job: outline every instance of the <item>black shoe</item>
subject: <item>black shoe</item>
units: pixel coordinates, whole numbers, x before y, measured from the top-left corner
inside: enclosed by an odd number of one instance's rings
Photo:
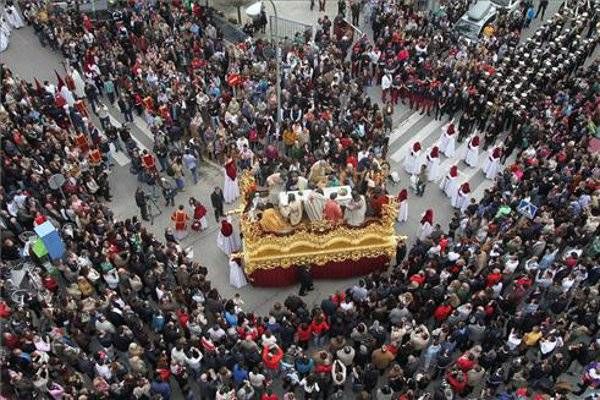
[[[306,293],[299,293],[299,296],[303,297],[307,295]]]

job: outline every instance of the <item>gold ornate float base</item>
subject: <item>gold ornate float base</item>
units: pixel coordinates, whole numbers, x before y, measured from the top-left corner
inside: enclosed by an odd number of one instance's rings
[[[240,213],[240,229],[242,234],[243,250],[239,255],[246,274],[251,279],[257,272],[264,276],[270,269],[275,274],[280,273],[284,270],[302,265],[308,265],[312,267],[324,267],[335,264],[337,269],[344,268],[345,262],[349,265],[366,260],[386,264],[395,254],[398,237],[395,231],[395,221],[398,209],[395,199],[390,196],[389,203],[383,205],[381,217],[367,220],[362,226],[354,227],[343,224],[333,225],[326,221],[310,222],[303,223],[290,232],[278,234],[264,232],[257,222],[251,220],[248,213]],[[240,184],[244,198],[247,202],[251,199],[256,186],[252,178],[245,174],[241,179]],[[326,271],[319,271],[319,275],[326,277]]]

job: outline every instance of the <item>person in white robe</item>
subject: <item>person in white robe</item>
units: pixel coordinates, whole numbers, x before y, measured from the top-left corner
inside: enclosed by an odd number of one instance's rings
[[[458,190],[458,167],[455,165],[450,168],[449,171],[440,182],[440,190],[441,188],[448,198],[453,198],[455,194]]]
[[[496,147],[489,151],[488,157],[485,162],[483,167],[483,171],[486,178],[491,180],[495,179],[500,170],[501,166],[502,148],[500,147]]]
[[[85,83],[82,78],[78,70],[74,68],[71,68],[70,76],[75,86],[75,88],[73,91],[76,97],[80,99],[85,97]]]
[[[238,289],[243,287],[248,284],[246,277],[242,268],[238,261],[240,260],[233,257],[230,257],[229,262],[230,273],[229,276],[230,285]]]
[[[408,193],[407,189],[402,189],[399,193],[397,198],[399,209],[397,220],[399,222],[406,222],[408,219]]]
[[[445,125],[442,129],[442,134],[439,140],[439,149],[446,157],[450,158],[454,157],[455,153],[456,135],[456,131],[453,119],[449,124]]]
[[[344,218],[348,225],[355,226],[359,226],[363,224],[365,220],[366,210],[366,202],[364,196],[359,194],[357,191],[352,191],[352,198],[346,206]]]
[[[221,223],[221,227],[217,236],[217,246],[228,256],[240,250],[241,248],[241,241],[239,237],[235,232],[232,224],[231,223],[231,219],[228,217],[222,219]]]
[[[478,163],[480,138],[476,134],[469,142],[464,160],[467,165],[473,168],[476,168]]]
[[[439,175],[440,163],[439,148],[435,145],[427,156],[427,161],[428,181],[434,181],[438,179]]]
[[[312,187],[322,187],[327,181],[327,177],[333,170],[329,164],[326,160],[317,160],[311,167],[309,171],[308,177],[309,183]]]
[[[225,164],[224,185],[223,195],[224,197],[225,203],[231,203],[235,202],[240,195],[240,191],[237,178],[237,168],[234,160],[230,158]]]
[[[454,208],[459,208],[463,213],[469,204],[470,199],[469,198],[470,192],[471,192],[469,183],[465,181],[460,187],[455,196],[452,197],[451,204]]]
[[[293,226],[299,225],[302,220],[303,212],[302,201],[296,198],[296,195],[293,193],[288,193],[288,200],[287,205],[281,206],[281,213],[283,217],[288,219],[289,223]]]
[[[5,7],[6,20],[13,28],[18,29],[19,29],[25,26],[25,24],[23,20],[18,11],[14,5],[8,5],[8,3]]]
[[[0,52],[2,52],[6,50],[9,44],[10,32],[10,27],[4,18],[0,17]]]
[[[412,148],[409,153],[405,158],[404,163],[404,168],[408,174],[415,175],[419,173],[421,165],[421,160],[420,162],[421,154],[421,145],[419,142],[415,142]]]
[[[277,204],[279,200],[279,194],[284,191],[285,185],[287,179],[287,175],[285,171],[281,172],[276,172],[268,176],[266,180],[266,184],[269,190],[269,196],[270,200],[273,204]]]
[[[69,106],[69,107],[73,107],[75,103],[75,99],[72,93],[65,84],[64,86],[63,84],[60,91],[61,95],[65,100]]]
[[[420,222],[420,230],[418,236],[419,240],[424,241],[430,236],[433,231],[433,210],[428,208],[423,215]]]
[[[304,208],[308,217],[312,221],[319,221],[323,219],[323,212],[325,205],[326,199],[323,193],[320,189],[316,189],[311,192],[308,197],[304,202]]]

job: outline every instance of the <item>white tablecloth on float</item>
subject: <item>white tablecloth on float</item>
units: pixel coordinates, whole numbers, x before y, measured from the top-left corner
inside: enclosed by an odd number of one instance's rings
[[[350,186],[340,186],[336,187],[327,187],[323,189],[325,199],[329,199],[331,193],[338,193],[336,201],[341,205],[347,205],[352,198],[351,191],[352,190]],[[313,190],[307,189],[308,190],[299,191],[279,192],[279,203],[280,207],[288,205],[288,194],[292,193],[296,196],[297,200],[299,198],[304,201],[308,200],[309,196]],[[346,194],[342,195],[338,192],[342,189],[346,189]],[[302,194],[300,197],[300,192]]]

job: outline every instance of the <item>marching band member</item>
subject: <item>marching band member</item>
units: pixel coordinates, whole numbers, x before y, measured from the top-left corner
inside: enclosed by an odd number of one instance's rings
[[[465,181],[460,187],[455,196],[453,196],[451,203],[454,208],[459,208],[463,213],[469,204],[469,193],[471,192],[469,183]]]
[[[229,158],[225,165],[225,177],[223,194],[225,203],[233,203],[240,195],[240,191],[237,179],[237,169],[235,161],[231,158]]]
[[[218,234],[217,239],[217,245],[225,254],[230,255],[240,250],[241,246],[240,240],[235,233],[229,217],[225,218],[224,216],[221,221],[221,227]]]
[[[489,152],[488,157],[483,167],[483,171],[487,179],[494,180],[499,171],[501,166],[500,160],[502,156],[502,149],[499,145]]]
[[[423,215],[420,222],[420,231],[418,235],[420,241],[422,241],[428,238],[433,231],[433,210],[428,208]]]
[[[406,222],[408,218],[408,203],[407,201],[408,193],[407,189],[402,189],[399,193],[397,199],[399,206],[399,210],[397,218],[398,223],[399,222]]]
[[[480,140],[479,136],[475,135],[469,142],[466,154],[464,160],[466,164],[473,168],[477,167],[478,162],[479,150],[479,146]]]
[[[406,157],[404,161],[404,167],[407,173],[414,175],[418,174],[420,170],[420,164],[419,160],[421,155],[421,145],[419,142],[415,142],[410,153]]]
[[[442,129],[442,134],[439,140],[439,146],[440,150],[446,157],[450,158],[454,157],[455,153],[456,131],[455,125],[453,120]]]
[[[428,180],[431,181],[437,180],[439,176],[440,159],[439,154],[439,147],[435,145],[427,156],[427,162]]]
[[[455,194],[458,190],[458,167],[455,165],[450,168],[448,174],[441,180],[440,187],[449,198],[453,198]]]

